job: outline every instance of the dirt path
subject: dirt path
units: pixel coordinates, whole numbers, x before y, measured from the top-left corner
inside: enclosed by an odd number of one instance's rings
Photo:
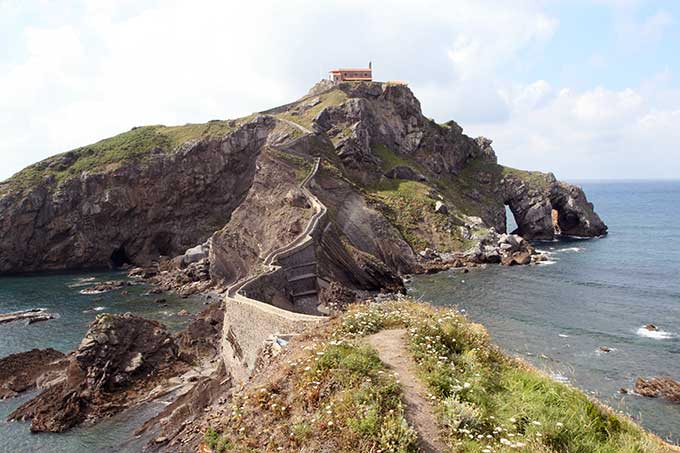
[[[440,440],[439,429],[433,408],[426,398],[427,392],[426,388],[417,378],[415,374],[415,364],[406,348],[406,329],[394,329],[381,331],[367,338],[369,344],[377,350],[380,360],[398,374],[403,394],[403,401],[406,407],[405,415],[408,422],[419,434],[419,444],[422,451],[427,453],[447,451],[447,446]]]

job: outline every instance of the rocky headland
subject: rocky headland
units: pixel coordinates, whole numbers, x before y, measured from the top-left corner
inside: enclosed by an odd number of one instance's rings
[[[221,305],[202,314],[184,333],[174,337],[160,324],[130,315],[99,315],[76,351],[61,359],[63,369],[57,378],[50,379],[40,394],[17,409],[10,417],[31,422],[34,431],[63,431],[81,423],[97,420],[180,388],[173,403],[139,431],[153,437],[147,448],[194,451],[205,415],[231,399],[233,384],[248,382],[278,356],[292,338],[345,310],[353,301],[376,292],[403,293],[405,275],[489,264],[526,265],[545,259],[533,248],[532,240],[551,240],[561,236],[599,237],[608,231],[580,188],[557,180],[552,174],[519,170],[499,165],[489,138],[469,138],[453,120],[440,125],[423,115],[418,100],[406,85],[386,83],[331,83],[323,80],[299,101],[236,120],[174,126],[139,127],[115,137],[44,160],[0,183],[0,274],[42,271],[128,267],[131,275],[157,286],[153,292],[172,290],[183,296],[210,291],[222,293]],[[129,283],[113,281],[83,291],[102,292],[121,288]],[[519,228],[506,232],[506,205],[511,209]],[[38,378],[31,374],[19,388],[29,388]],[[200,372],[191,371],[200,362]]]

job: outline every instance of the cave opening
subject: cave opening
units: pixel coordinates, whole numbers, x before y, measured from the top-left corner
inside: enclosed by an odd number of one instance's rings
[[[152,240],[152,248],[155,249],[156,253],[161,256],[171,256],[175,253],[174,239],[174,235],[169,232],[159,232],[155,234]]]
[[[127,264],[133,264],[129,258],[125,250],[124,246],[121,246],[113,251],[110,258],[112,266],[116,268],[123,266]]]

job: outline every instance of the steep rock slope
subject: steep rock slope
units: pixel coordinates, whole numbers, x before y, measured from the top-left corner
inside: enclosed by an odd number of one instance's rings
[[[262,117],[243,124],[225,128],[226,133],[218,137],[199,132],[197,137],[172,146],[163,127],[135,130],[109,140],[111,144],[98,144],[48,159],[19,173],[0,187],[0,272],[18,272],[55,269],[102,267],[130,262],[147,263],[163,255],[173,256],[205,240],[229,219],[231,212],[243,201],[255,174],[255,159],[267,136],[276,123],[270,118]],[[125,156],[116,161],[110,155],[110,149]],[[88,169],[79,172],[73,168],[80,165]],[[87,166],[81,161],[91,161]]]

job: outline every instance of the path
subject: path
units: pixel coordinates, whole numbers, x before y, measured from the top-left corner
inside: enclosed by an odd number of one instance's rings
[[[427,390],[423,384],[418,380],[415,374],[415,364],[406,347],[407,340],[405,329],[392,329],[381,331],[368,337],[369,344],[377,350],[380,360],[391,368],[398,376],[402,391],[402,399],[405,405],[405,416],[410,425],[417,431],[419,438],[419,445],[422,451],[428,453],[435,453],[447,451],[446,445],[441,441],[439,433],[439,426],[432,406],[426,398]]]

